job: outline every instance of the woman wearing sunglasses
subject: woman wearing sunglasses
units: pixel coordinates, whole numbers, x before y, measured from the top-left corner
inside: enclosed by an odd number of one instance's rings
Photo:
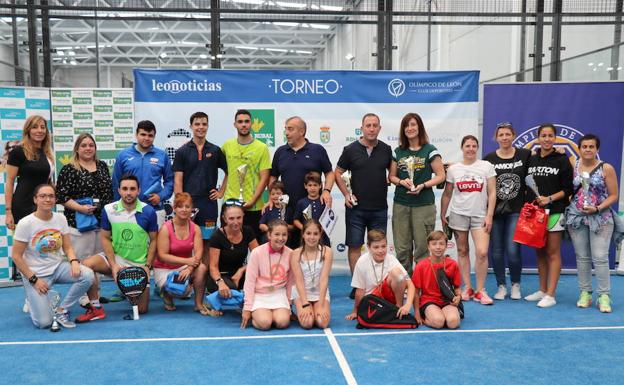
[[[522,148],[516,148],[513,144],[516,134],[511,123],[499,123],[496,128],[494,138],[499,145],[498,149],[486,155],[483,159],[493,164],[497,174],[496,181],[496,204],[492,226],[491,236],[493,269],[496,277],[498,289],[494,296],[495,300],[504,300],[507,295],[507,290],[505,273],[506,267],[505,258],[507,258],[511,283],[511,293],[510,298],[514,300],[521,300],[520,286],[522,269],[522,258],[519,244],[513,241],[513,237],[521,208],[523,206],[526,187],[525,180],[529,159],[532,151]]]
[[[238,200],[228,200],[223,204],[221,212],[223,226],[214,232],[210,240],[210,277],[207,283],[208,292],[218,291],[222,298],[231,298],[231,290],[241,290],[244,284],[247,258],[248,253],[258,246],[253,229],[248,226],[243,226],[244,212],[242,205]]]

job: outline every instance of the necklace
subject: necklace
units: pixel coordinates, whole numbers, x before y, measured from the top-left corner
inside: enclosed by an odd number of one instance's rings
[[[275,286],[273,285],[274,277],[274,270],[272,266],[271,259],[271,253],[273,250],[269,243],[269,252],[268,257],[269,263],[270,281],[270,285],[268,289],[271,293],[275,290]],[[280,251],[279,258],[276,265],[276,270],[279,266],[283,255],[283,248]]]
[[[314,259],[314,265],[313,263],[314,270],[312,270],[312,265],[309,258],[304,245],[304,259],[306,263],[308,271],[308,275],[310,273],[312,282],[311,283],[311,287],[314,288],[315,286],[315,281],[317,269],[317,262],[318,258],[316,255]],[[317,252],[318,254],[318,249]]]
[[[223,231],[227,241],[228,242],[230,246],[230,250],[234,250],[234,244],[230,239],[230,237],[235,237],[233,236],[228,235],[227,230],[226,231],[224,227]],[[240,232],[242,235],[242,228]]]
[[[377,276],[375,268],[375,263],[374,259],[371,254],[371,264],[375,280],[377,288],[378,287],[380,286],[382,282],[384,277],[383,277],[385,265],[385,260],[381,262],[381,271],[380,278],[377,278]]]

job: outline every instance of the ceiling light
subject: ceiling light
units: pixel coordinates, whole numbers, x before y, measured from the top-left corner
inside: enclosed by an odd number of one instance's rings
[[[75,56],[75,52],[73,51],[68,51],[68,55],[71,56]]]
[[[206,59],[209,57],[205,54],[201,54],[198,56],[202,59]]]
[[[192,65],[191,69],[194,70],[198,69],[198,66],[196,65]]]
[[[165,58],[167,57],[167,53],[166,52],[162,52],[159,56],[161,58]]]
[[[235,46],[236,49],[253,50],[258,50],[258,47],[248,46]]]
[[[65,54],[64,51],[60,50],[57,49],[57,55],[62,56],[66,55]]]
[[[208,69],[209,66],[207,65],[202,65],[201,68],[204,69]]]
[[[347,59],[348,61],[352,61],[356,58],[355,57],[352,53],[347,53],[349,54],[345,55],[345,59]]]
[[[71,60],[70,63],[70,64],[75,66],[76,64],[77,66],[77,62],[75,60]]]

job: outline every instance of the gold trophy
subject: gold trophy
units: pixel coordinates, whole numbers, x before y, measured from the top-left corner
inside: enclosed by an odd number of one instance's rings
[[[243,164],[236,168],[239,184],[239,200],[241,203],[244,202],[243,192],[243,188],[245,177],[247,172],[248,166],[247,164]]]
[[[348,170],[341,175],[341,177],[346,186],[346,188],[350,196],[350,201],[351,199],[352,206],[356,206],[358,204],[356,198],[353,194],[351,181],[352,177],[351,172]]]
[[[404,163],[409,177],[411,182],[412,182],[412,185],[409,190],[413,192],[416,191],[416,187],[414,185],[414,176],[416,159],[412,156],[411,156],[404,158]]]

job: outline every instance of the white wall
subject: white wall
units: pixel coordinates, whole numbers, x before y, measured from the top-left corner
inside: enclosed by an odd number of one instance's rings
[[[96,87],[97,83],[96,72],[96,67],[65,67],[53,67],[53,86],[90,87]],[[104,88],[118,88],[122,87],[122,75],[125,74],[126,79],[132,79],[132,68],[128,67],[116,67],[100,66],[100,86]]]

